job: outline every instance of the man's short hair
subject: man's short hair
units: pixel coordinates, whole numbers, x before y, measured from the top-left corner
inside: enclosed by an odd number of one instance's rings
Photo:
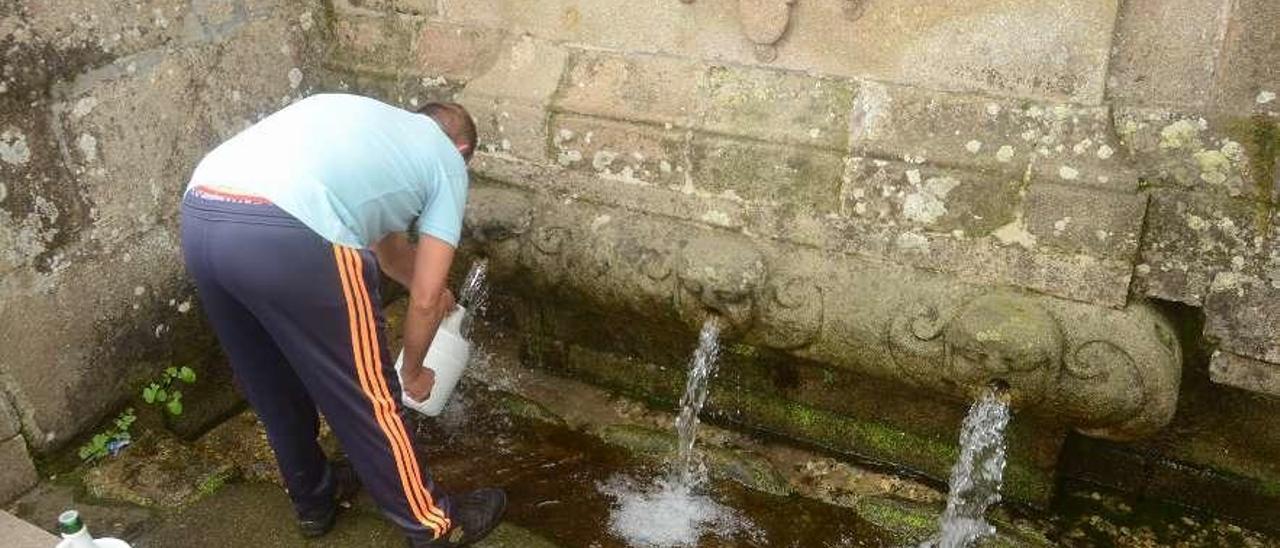
[[[450,138],[462,151],[464,158],[469,160],[478,146],[478,137],[475,122],[466,109],[460,104],[448,102],[430,102],[419,108],[417,112],[431,117],[445,132]]]

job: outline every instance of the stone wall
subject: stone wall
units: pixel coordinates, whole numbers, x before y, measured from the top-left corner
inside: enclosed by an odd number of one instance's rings
[[[478,115],[484,143],[474,165],[466,250],[491,257],[496,282],[528,344],[529,361],[670,404],[697,324],[711,311],[727,321],[736,352],[712,392],[712,411],[719,419],[944,477],[950,455],[921,449],[952,444],[956,414],[937,411],[935,424],[897,402],[868,407],[832,396],[939,399],[959,411],[974,388],[994,378],[1011,382],[1028,432],[1015,449],[1016,497],[1047,502],[1062,459],[1077,477],[1099,478],[1070,453],[1077,439],[1160,440],[1119,443],[1097,454],[1152,455],[1144,467],[1225,471],[1246,492],[1274,500],[1280,432],[1248,427],[1247,441],[1228,432],[1186,434],[1191,425],[1225,424],[1207,416],[1267,416],[1280,392],[1280,236],[1276,235],[1280,101],[1280,9],[1265,0],[1092,1],[654,0],[462,1],[333,0],[334,46],[325,62],[333,84],[406,104],[455,97]],[[1252,445],[1248,459],[1223,459],[1204,448]],[[1169,495],[1150,472],[1130,490]],[[1233,402],[1229,414],[1202,405],[1214,400]]]
[[[528,338],[529,361],[667,402],[699,323],[710,312],[726,320],[734,356],[712,394],[712,410],[727,421],[943,477],[964,403],[973,389],[995,378],[1011,383],[1023,417],[1014,453],[1017,498],[1045,503],[1054,490],[1061,453],[1082,438],[1130,452],[1137,438],[1166,440],[1150,451],[1184,464],[1227,470],[1252,492],[1274,497],[1280,480],[1280,432],[1250,427],[1255,455],[1224,459],[1203,447],[1235,447],[1233,432],[1170,436],[1216,410],[1193,402],[1232,400],[1231,417],[1265,417],[1280,391],[1280,245],[1276,234],[1280,140],[1280,7],[1266,0],[957,0],[550,0],[329,0],[321,2],[153,0],[108,7],[106,2],[22,2],[0,10],[6,56],[0,98],[0,340],[0,368],[23,435],[36,451],[51,449],[106,412],[153,363],[172,360],[195,326],[173,239],[177,191],[201,153],[256,117],[313,90],[352,90],[410,107],[434,99],[459,99],[477,115],[484,144],[474,163],[465,252],[490,256],[507,311]],[[1168,449],[1191,436],[1196,450]]]
[[[1280,10],[1264,1],[1094,2],[878,2],[870,0],[691,2],[650,1],[440,2],[336,2],[333,27],[342,55],[329,59],[344,83],[404,101],[456,95],[480,115],[487,151],[475,171],[481,179],[572,198],[827,252],[860,256],[1114,309],[1148,297],[1198,307],[1210,315],[1206,333],[1222,352],[1214,359],[1216,381],[1277,394],[1276,312],[1264,304],[1276,301],[1280,256],[1274,237],[1280,76],[1274,26]],[[381,77],[381,88],[355,82]]]
[[[309,91],[316,83],[314,69],[323,40],[325,11],[320,2],[172,0],[111,1],[0,2],[0,237],[0,376],[4,388],[0,411],[0,501],[35,482],[29,454],[55,449],[95,424],[137,389],[141,380],[176,362],[190,363],[210,353],[210,341],[182,267],[177,244],[177,204],[190,171],[205,151],[251,122]]]

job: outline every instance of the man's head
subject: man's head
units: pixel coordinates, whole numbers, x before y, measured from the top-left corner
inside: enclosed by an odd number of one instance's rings
[[[469,161],[478,145],[478,139],[476,126],[472,117],[462,105],[456,103],[432,102],[419,107],[418,112],[426,115],[433,119],[450,138],[465,160]]]

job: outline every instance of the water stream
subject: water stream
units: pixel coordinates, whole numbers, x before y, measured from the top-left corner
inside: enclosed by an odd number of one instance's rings
[[[676,424],[678,439],[677,451],[666,472],[649,485],[632,477],[619,475],[600,486],[601,492],[615,500],[609,522],[611,533],[631,546],[646,547],[695,546],[706,533],[726,540],[744,535],[763,543],[763,534],[742,514],[713,500],[706,492],[707,476],[706,467],[695,450],[696,434],[699,423],[699,414],[707,398],[710,378],[714,375],[719,356],[719,323],[713,318],[704,323],[699,336],[699,344],[691,359],[689,373]]]
[[[700,332],[698,345],[692,357],[684,394],[680,402],[680,409],[676,424],[678,439],[678,452],[675,467],[681,483],[685,485],[696,486],[705,479],[705,469],[694,450],[697,429],[700,422],[699,415],[707,397],[710,377],[714,374],[719,357],[720,348],[719,339],[719,326],[714,319],[706,322]]]
[[[488,259],[480,258],[473,262],[460,288],[458,295],[458,304],[466,308],[468,313],[462,324],[462,336],[470,340],[472,320],[477,317],[483,316],[488,304],[489,292],[487,277]]]
[[[1006,459],[1006,446],[1005,431],[1011,416],[1009,403],[998,388],[988,388],[979,397],[970,410],[963,424],[960,440],[960,455],[952,470],[946,509],[941,519],[938,536],[921,546],[942,548],[961,548],[971,545],[981,538],[995,533],[995,528],[985,520],[984,515],[990,506],[999,501]]]

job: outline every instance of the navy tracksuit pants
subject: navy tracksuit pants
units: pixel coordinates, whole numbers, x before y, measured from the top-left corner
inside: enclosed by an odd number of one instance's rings
[[[195,280],[199,297],[245,395],[264,424],[291,499],[300,517],[321,516],[333,507],[335,484],[330,466],[318,443],[318,408],[333,429],[361,481],[385,514],[413,538],[425,540],[443,536],[450,526],[450,503],[435,487],[414,453],[414,431],[407,428],[398,378],[389,355],[379,293],[379,268],[371,252],[330,243],[276,206],[194,189],[182,200],[182,246],[187,270]]]

